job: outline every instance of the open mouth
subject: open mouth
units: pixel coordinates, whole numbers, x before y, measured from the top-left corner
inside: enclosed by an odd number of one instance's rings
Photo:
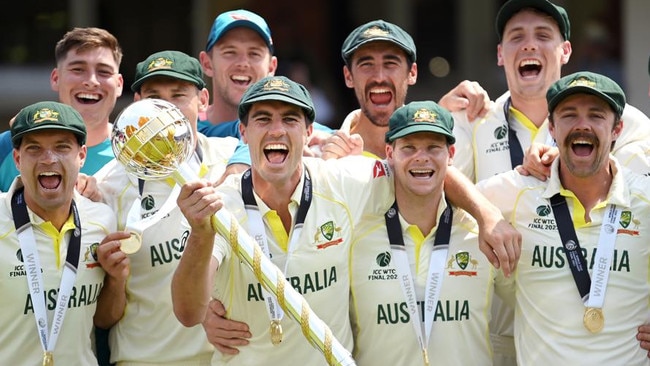
[[[392,99],[392,94],[390,88],[375,88],[370,90],[369,96],[370,100],[373,104],[384,105],[389,104]]]
[[[582,132],[576,132],[568,135],[566,139],[566,146],[569,146],[574,154],[577,156],[585,157],[590,155],[598,146],[599,142],[593,134]]]
[[[411,169],[413,170],[409,170],[409,172],[413,177],[418,178],[429,178],[433,175],[434,171],[430,169]]]
[[[286,159],[288,155],[289,151],[288,147],[283,144],[275,143],[277,144],[270,144],[266,146],[263,150],[266,158],[270,163],[277,164],[283,163]]]
[[[232,75],[231,77],[231,81],[237,85],[242,86],[248,86],[251,82],[251,77],[242,75]]]
[[[586,139],[582,138],[574,140],[571,144],[571,148],[575,155],[580,156],[589,156],[592,152],[594,149],[594,144],[590,141]]]
[[[61,183],[62,179],[61,175],[57,173],[53,172],[45,172],[38,175],[38,180],[40,185],[45,189],[50,190],[54,190],[58,188]]]
[[[75,97],[78,102],[82,104],[93,104],[98,102],[102,99],[101,95],[97,94],[84,93],[80,93],[75,96]]]
[[[527,59],[521,61],[518,69],[521,76],[525,78],[530,77],[534,77],[540,74],[542,68],[541,64],[538,60],[532,59]]]

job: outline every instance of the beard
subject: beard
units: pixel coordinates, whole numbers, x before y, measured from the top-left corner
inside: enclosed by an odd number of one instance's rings
[[[373,125],[379,127],[388,127],[389,123],[390,116],[385,113],[371,113],[366,107],[362,108],[362,112]]]

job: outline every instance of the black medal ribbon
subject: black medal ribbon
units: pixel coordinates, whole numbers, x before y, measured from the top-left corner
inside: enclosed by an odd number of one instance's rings
[[[304,177],[303,190],[294,227],[303,224],[312,201],[312,184],[309,172],[305,165],[303,166],[304,172]],[[242,196],[245,206],[253,207],[257,207],[253,192],[253,186],[251,169],[250,168],[245,172],[243,173],[241,183]]]
[[[551,205],[566,257],[581,298],[585,301],[590,293],[591,281],[588,271],[587,263],[582,253],[568,208],[565,198],[558,193],[551,198]]]
[[[508,136],[509,150],[512,167],[513,168],[523,163],[523,150],[515,132],[510,126],[510,114],[511,98],[509,97],[505,104],[503,108],[508,130]]]
[[[404,241],[402,233],[402,230],[398,215],[399,211],[398,206],[395,200],[390,209],[384,214],[389,240],[391,245],[395,245],[404,246]],[[450,243],[451,227],[453,216],[453,212],[447,200],[447,206],[440,216],[438,223],[438,227],[436,231],[434,242],[434,248],[438,245],[447,245]]]
[[[81,227],[78,210],[74,201],[72,199],[70,211],[72,213],[74,222],[76,228],[70,237],[66,257],[66,263],[72,267],[75,273],[76,273],[78,266],[80,253],[81,239]],[[24,186],[15,191],[12,197],[11,205],[14,222],[17,232],[23,231],[25,226],[30,225],[30,221],[24,196]]]

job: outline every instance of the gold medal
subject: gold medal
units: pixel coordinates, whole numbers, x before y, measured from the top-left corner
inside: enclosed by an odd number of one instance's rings
[[[126,239],[120,240],[121,244],[119,249],[126,254],[132,254],[136,252],[140,249],[141,245],[141,238],[139,234],[132,232],[130,237]]]
[[[45,351],[47,352],[44,352],[43,361],[43,366],[52,366],[54,365],[53,358],[53,353],[49,351]]]
[[[282,327],[280,323],[280,320],[272,320],[270,324],[271,340],[273,345],[278,345],[282,340]]]
[[[589,307],[585,309],[585,313],[583,318],[583,322],[587,330],[588,330],[592,333],[598,333],[603,329],[604,325],[604,316],[601,308],[595,308]]]

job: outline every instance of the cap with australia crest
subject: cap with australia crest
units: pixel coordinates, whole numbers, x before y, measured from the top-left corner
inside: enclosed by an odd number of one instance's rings
[[[215,45],[220,38],[230,30],[237,27],[247,27],[257,32],[264,41],[272,54],[274,53],[274,47],[269,26],[263,18],[257,14],[247,10],[240,9],[222,13],[216,17],[211,28],[205,50],[208,51]]]
[[[551,85],[548,90],[546,96],[548,105],[548,109],[551,114],[561,101],[574,94],[589,94],[597,96],[607,102],[618,116],[622,115],[626,102],[625,94],[618,84],[611,79],[603,75],[591,72],[578,72],[563,77]]]
[[[308,91],[304,86],[289,79],[283,76],[268,76],[258,81],[249,87],[243,95],[239,105],[238,112],[239,119],[242,120],[249,111],[253,103],[261,101],[280,101],[295,105],[303,109],[309,121],[313,122],[315,118],[315,109],[310,95]]]
[[[145,81],[153,77],[160,76],[165,76],[186,81],[196,85],[198,89],[203,89],[206,85],[203,76],[203,72],[200,64],[197,59],[179,51],[167,51],[154,53],[141,62],[136,65],[135,82],[131,85],[132,92],[139,92],[140,88]]]
[[[445,136],[449,144],[455,144],[455,137],[453,133],[454,122],[451,113],[433,101],[415,101],[401,107],[394,111],[389,120],[389,129],[385,136],[386,142],[390,143],[397,139],[412,134],[420,132],[427,132],[440,134]]]
[[[16,116],[11,128],[11,139],[14,147],[20,146],[23,136],[28,133],[37,131],[48,130],[59,130],[72,132],[77,138],[80,145],[84,145],[86,140],[86,128],[82,117],[73,107],[59,102],[49,101],[43,101],[24,107]]]
[[[341,52],[344,62],[348,64],[354,52],[362,46],[370,42],[383,41],[393,43],[405,51],[410,62],[416,62],[416,48],[412,37],[405,31],[397,25],[381,20],[376,20],[363,24],[352,31],[344,41]]]

